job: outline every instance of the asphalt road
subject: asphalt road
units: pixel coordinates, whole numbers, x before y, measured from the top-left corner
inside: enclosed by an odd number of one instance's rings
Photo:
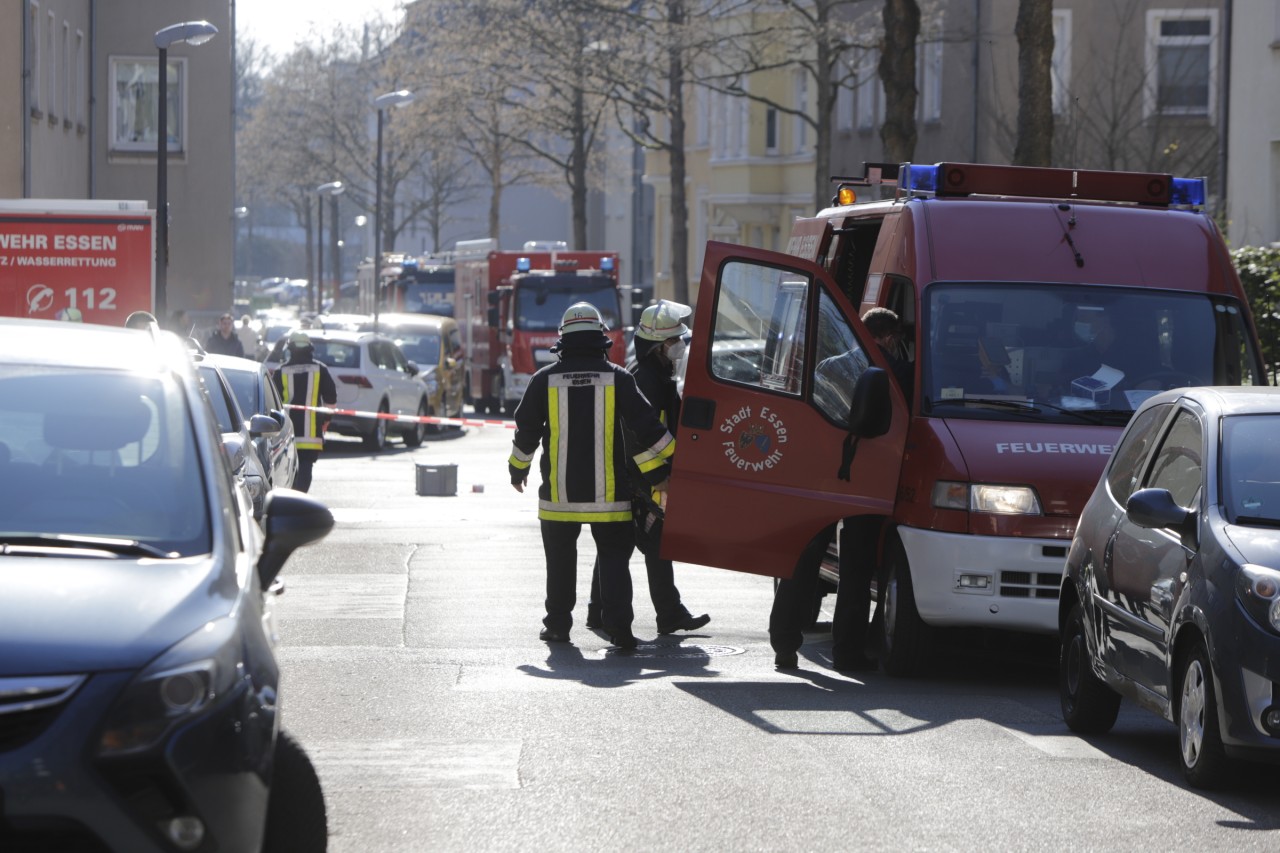
[[[1209,794],[1188,789],[1180,779],[1174,727],[1127,704],[1110,736],[1082,740],[1060,722],[1053,657],[1037,642],[957,638],[928,679],[851,678],[830,670],[830,638],[819,630],[807,637],[798,673],[775,672],[765,630],[772,595],[769,578],[678,564],[677,583],[692,612],[710,612],[712,623],[696,634],[657,637],[640,555],[632,563],[640,650],[629,657],[611,653],[607,639],[582,626],[594,547],[585,531],[580,541],[579,597],[572,646],[540,643],[544,568],[533,489],[517,495],[506,480],[510,430],[483,426],[431,436],[421,448],[368,455],[356,441],[335,438],[317,466],[312,493],[331,507],[338,523],[327,540],[297,552],[283,572],[288,592],[278,600],[285,723],[311,754],[326,790],[331,850],[341,853],[396,851],[777,850],[1274,850],[1280,848],[1280,784],[1274,767],[1246,767],[1230,790]],[[457,495],[417,496],[417,465],[457,465]]]

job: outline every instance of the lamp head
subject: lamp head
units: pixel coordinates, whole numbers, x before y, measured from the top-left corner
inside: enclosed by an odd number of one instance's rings
[[[181,23],[168,26],[156,32],[154,36],[155,46],[159,49],[166,49],[174,44],[185,43],[196,46],[206,43],[218,33],[217,27],[207,21],[200,20]]]

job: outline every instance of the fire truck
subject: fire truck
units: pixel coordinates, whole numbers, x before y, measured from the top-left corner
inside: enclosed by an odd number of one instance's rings
[[[577,301],[589,302],[599,309],[610,330],[610,360],[623,365],[625,354],[622,299],[619,287],[619,258],[617,252],[567,251],[563,242],[531,241],[520,251],[500,251],[493,240],[459,242],[455,248],[455,307],[462,332],[468,367],[464,383],[464,398],[480,413],[513,413],[534,372],[556,358],[548,349],[559,339],[558,328],[565,310]]]
[[[452,259],[449,255],[420,257],[395,253],[385,253],[381,271],[381,291],[376,309],[381,313],[419,313],[453,317],[455,285]],[[370,314],[374,312],[375,299],[372,261],[365,261],[358,269],[359,296],[358,311]]]
[[[1219,229],[1205,211],[1206,181],[1169,175],[958,163],[869,165],[863,177],[842,179],[831,207],[795,221],[785,254],[718,242],[707,243],[692,337],[662,547],[662,557],[813,583],[812,557],[828,550],[835,525],[864,517],[875,532],[864,549],[825,566],[862,565],[875,569],[878,610],[873,626],[882,666],[893,676],[920,672],[949,628],[980,628],[1056,635],[1075,593],[1062,574],[1080,513],[1135,408],[1163,389],[1197,385],[1266,385],[1266,375],[1248,302]],[[889,309],[901,320],[902,338],[886,344],[874,339],[861,319],[872,309]],[[1150,602],[1171,601],[1166,590],[1150,589]],[[1114,556],[1099,554],[1099,573]]]
[[[78,311],[84,322],[120,326],[130,313],[139,310],[154,311],[154,212],[142,201],[27,199],[0,201],[0,315],[51,320]]]

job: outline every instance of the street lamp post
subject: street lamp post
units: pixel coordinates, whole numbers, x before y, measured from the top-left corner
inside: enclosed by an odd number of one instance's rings
[[[154,312],[160,322],[167,323],[167,268],[169,256],[168,235],[167,185],[168,136],[167,127],[167,50],[171,45],[185,43],[195,46],[205,43],[218,33],[217,27],[207,21],[190,21],[165,27],[154,34],[154,44],[158,50],[157,145],[157,232]]]
[[[373,264],[374,288],[373,329],[377,332],[380,306],[381,290],[382,191],[383,114],[385,109],[409,103],[413,100],[414,94],[407,90],[399,90],[378,96],[373,100],[377,113],[376,132],[375,204],[374,209],[374,251]]]
[[[318,314],[321,308],[324,280],[324,231],[323,227],[324,211],[324,196],[331,198],[332,218],[331,228],[334,245],[332,256],[335,268],[335,279],[340,278],[337,268],[337,253],[336,242],[338,230],[337,203],[337,196],[343,193],[345,188],[341,181],[333,181],[321,185],[315,190],[321,197],[318,206],[318,231],[317,250],[318,258],[316,286],[313,290],[313,308]],[[338,283],[334,285],[334,302],[336,306],[338,296]]]

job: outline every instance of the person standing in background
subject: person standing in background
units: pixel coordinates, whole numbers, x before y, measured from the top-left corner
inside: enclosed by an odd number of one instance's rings
[[[332,407],[336,402],[336,386],[326,366],[314,359],[314,348],[310,337],[303,332],[295,331],[288,338],[288,360],[271,375],[289,412],[293,424],[298,460],[298,470],[292,487],[297,491],[308,492],[312,479],[313,467],[323,449],[323,435],[330,417],[314,410],[319,407]]]
[[[233,316],[229,313],[225,313],[220,316],[217,327],[210,335],[204,344],[205,352],[237,357],[244,357],[245,353],[240,341],[235,333]]]

